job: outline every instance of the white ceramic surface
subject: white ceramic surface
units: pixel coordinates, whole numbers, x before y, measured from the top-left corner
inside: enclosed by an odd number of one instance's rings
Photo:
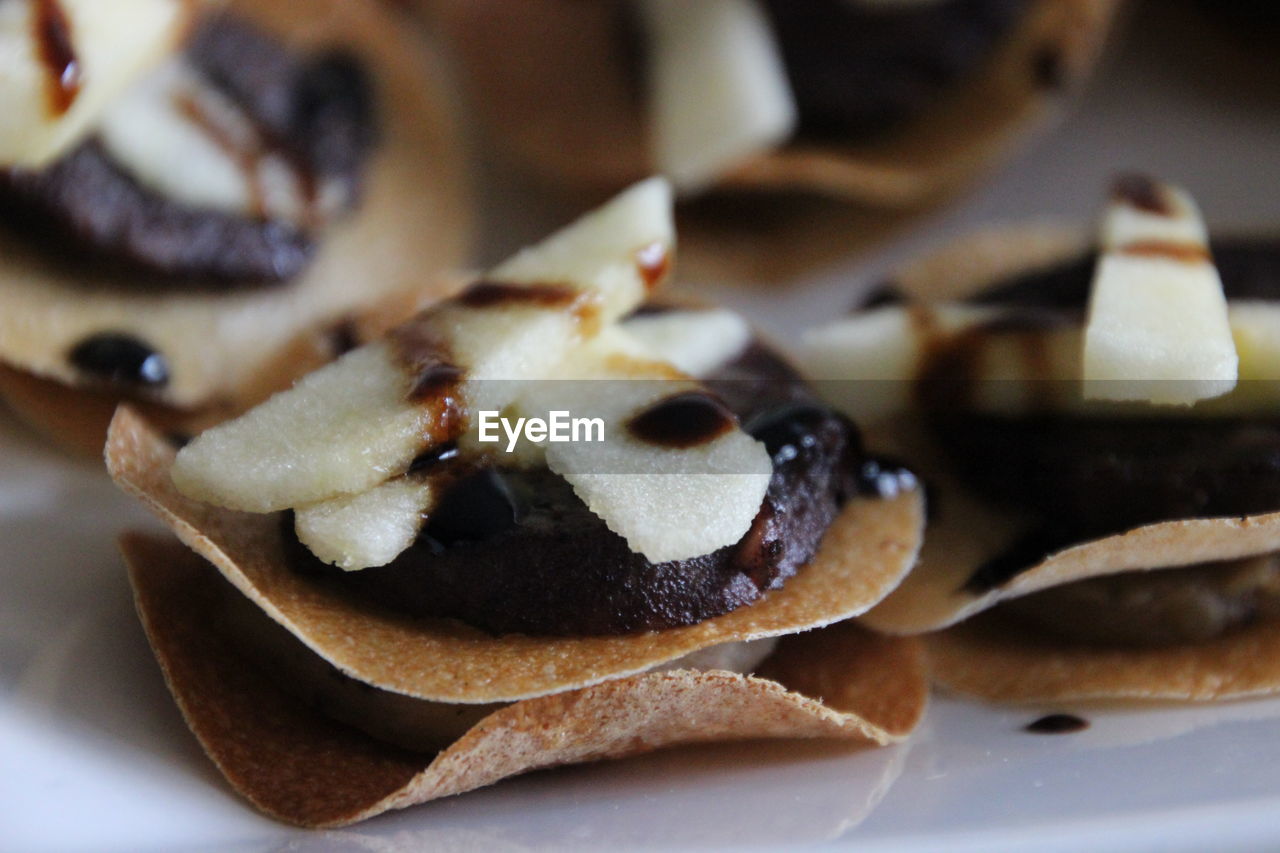
[[[919,734],[906,747],[855,752],[831,744],[783,743],[684,750],[615,763],[540,773],[338,832],[308,833],[281,827],[256,815],[229,792],[182,725],[141,635],[113,540],[121,526],[152,523],[90,462],[71,462],[0,412],[0,851],[500,851],[658,847],[777,847],[823,843],[860,850],[1280,849],[1280,699],[1198,708],[1086,711],[1093,727],[1071,736],[1032,736],[1019,729],[1045,709],[1001,709],[938,698]],[[863,263],[827,270],[784,290],[714,289],[783,337],[848,305],[854,290],[912,253],[983,222],[1048,217],[1091,218],[1110,173],[1137,166],[1191,186],[1214,224],[1280,224],[1280,89],[1259,85],[1248,67],[1226,70],[1191,22],[1159,23],[1150,8],[1138,16],[1124,51],[1070,122],[1011,163],[973,195]],[[538,215],[510,226],[496,215],[488,255],[545,227]],[[539,203],[492,179],[487,202],[496,209],[544,210]]]

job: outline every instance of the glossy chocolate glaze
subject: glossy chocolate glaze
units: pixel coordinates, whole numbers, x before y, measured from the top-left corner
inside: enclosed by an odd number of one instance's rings
[[[1088,721],[1075,715],[1060,713],[1055,713],[1040,718],[1026,725],[1024,731],[1035,734],[1049,734],[1054,735],[1076,733],[1086,730],[1090,725]]]
[[[452,617],[491,632],[560,635],[616,634],[689,625],[752,603],[769,589],[779,587],[811,558],[843,502],[857,492],[863,455],[856,427],[815,400],[790,367],[762,346],[754,345],[706,383],[748,430],[763,440],[774,460],[774,473],[761,509],[748,532],[739,543],[693,559],[654,563],[635,553],[579,500],[565,480],[544,469],[531,471],[487,469],[460,478],[430,518],[417,544],[390,565],[347,574],[320,563],[295,540],[289,520],[284,525],[296,568],[393,609],[419,616]]]
[[[129,274],[110,279],[111,285],[196,289],[217,289],[285,281],[301,273],[316,251],[317,236],[304,226],[186,206],[142,186],[92,137],[53,164],[39,171],[20,169],[0,170],[0,224],[23,235],[61,262],[86,263],[85,282],[102,281],[101,269],[117,269]],[[363,173],[375,141],[376,125],[371,84],[357,59],[337,52],[299,60],[269,36],[228,16],[211,19],[194,34],[186,52],[188,60],[213,85],[243,108],[269,149],[290,161],[310,202],[307,222],[318,222],[318,185],[338,186],[350,206],[356,202]],[[236,155],[254,187],[258,154]]]
[[[838,141],[863,141],[891,132],[919,116],[952,88],[977,71],[1030,7],[1028,0],[943,0],[935,3],[905,4],[877,9],[844,0],[765,0],[764,7],[774,26],[800,112],[800,135]],[[1029,67],[1028,76],[1039,72]]]
[[[672,395],[651,406],[628,421],[626,428],[632,436],[645,443],[665,447],[685,449],[709,443],[737,426],[736,416],[713,395],[703,392],[685,392]]]
[[[35,39],[39,55],[46,69],[49,110],[53,115],[60,115],[68,111],[80,93],[82,82],[81,68],[75,47],[70,23],[59,0],[36,0],[33,18]]]
[[[1272,416],[1191,418],[1081,416],[1059,413],[1007,416],[974,412],[969,405],[972,369],[961,334],[956,344],[931,354],[930,386],[920,390],[928,405],[930,429],[965,484],[991,503],[1041,514],[1041,524],[1008,550],[977,570],[964,587],[976,595],[1001,584],[1057,549],[1149,523],[1182,518],[1249,515],[1280,509],[1280,420]],[[1022,320],[1081,322],[1093,274],[1094,257],[1083,257],[991,287],[973,301],[1018,308]],[[1268,240],[1215,242],[1214,255],[1229,299],[1280,299],[1280,244]]]
[[[169,369],[166,358],[148,344],[130,335],[109,332],[90,336],[74,346],[68,355],[68,360],[91,381],[102,381],[118,387],[159,388],[168,383]]]

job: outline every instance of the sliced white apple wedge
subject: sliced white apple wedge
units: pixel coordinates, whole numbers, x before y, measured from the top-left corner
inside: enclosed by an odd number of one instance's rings
[[[174,483],[183,493],[202,501],[249,512],[269,512],[319,502],[335,496],[368,489],[403,471],[418,453],[440,412],[408,401],[412,378],[384,340],[351,351],[334,363],[304,377],[294,388],[276,395],[235,420],[206,431],[179,452],[171,473]]]
[[[626,333],[651,353],[660,354],[660,358],[682,372],[695,377],[702,377],[738,357],[751,341],[752,331],[748,323],[737,312],[721,309],[677,309],[628,318],[623,325]]]
[[[243,416],[203,433],[180,452],[173,470],[174,484],[191,497],[236,509],[265,512],[300,506],[367,489],[403,471],[419,452],[458,431],[460,424],[445,423],[451,412],[505,408],[513,386],[496,380],[537,379],[547,377],[567,353],[609,321],[633,309],[647,294],[653,273],[644,265],[671,252],[673,231],[670,189],[660,179],[641,184],[493,271],[491,281],[517,281],[527,286],[479,285],[424,312],[381,342],[357,349]]]
[[[185,0],[60,0],[56,3],[31,0],[11,0],[0,4],[0,165],[39,167],[56,158],[81,139],[121,93],[173,51],[187,29],[194,4]]]
[[[531,384],[516,405],[519,412],[565,411],[603,420],[605,441],[545,444],[546,465],[572,485],[579,498],[614,531],[626,539],[630,548],[654,562],[691,558],[737,542],[747,532],[760,507],[772,475],[772,463],[764,446],[741,430],[732,414],[699,384],[681,374],[619,329],[612,329],[578,351],[557,373],[557,381]]]
[[[601,300],[599,322],[610,324],[635,308],[668,276],[676,243],[671,185],[663,178],[650,178],[631,187],[597,210],[592,211],[535,246],[523,250],[494,269],[486,276],[489,280],[522,284],[550,283],[599,292]]]
[[[914,385],[923,368],[927,354],[957,334],[971,330],[999,315],[999,308],[952,303],[892,305],[856,312],[840,320],[806,331],[799,346],[800,361],[808,377],[820,383],[819,390],[829,401],[856,419],[871,422],[905,410],[911,405]]]
[[[388,564],[414,543],[436,495],[432,481],[410,475],[393,479],[364,492],[298,508],[295,512],[295,531],[299,540],[319,559],[348,571],[354,571]]]
[[[1142,401],[1165,405],[1189,405],[1230,392],[1238,379],[1238,359],[1230,327],[1221,279],[1210,257],[1203,222],[1191,198],[1181,189],[1133,178],[1122,180],[1103,224],[1103,250],[1093,282],[1084,341],[1083,367],[1086,398],[1113,401]]]
[[[697,191],[748,157],[783,143],[794,131],[798,112],[772,28],[755,0],[640,0],[638,7],[648,30],[650,111],[655,163],[683,191]]]

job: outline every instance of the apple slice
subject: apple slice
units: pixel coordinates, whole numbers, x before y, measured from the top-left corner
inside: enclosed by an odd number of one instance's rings
[[[505,408],[516,388],[509,380],[544,379],[567,354],[601,327],[636,307],[665,272],[674,234],[669,186],[659,179],[642,183],[493,271],[491,278],[430,309],[393,332],[387,340],[358,349],[236,419],[203,433],[179,453],[172,474],[177,487],[193,498],[236,509],[261,513],[300,506],[366,490],[404,471],[418,453],[459,433],[469,411]]]
[[[295,531],[299,540],[319,559],[348,571],[354,571],[388,564],[414,543],[436,496],[436,490],[430,480],[408,475],[390,480],[364,492],[332,499],[295,510]]]
[[[184,493],[198,500],[250,512],[269,512],[319,502],[335,496],[368,489],[405,470],[440,419],[441,412],[407,401],[412,379],[387,342],[378,341],[351,351],[335,362],[304,377],[294,388],[276,395],[235,420],[206,431],[179,452],[171,473],[174,483]]]
[[[649,86],[655,163],[683,191],[699,190],[745,159],[784,142],[794,132],[798,112],[774,34],[762,10],[754,0],[641,0],[638,6],[649,35]]]
[[[25,0],[0,1],[0,164],[37,168],[49,163],[81,139],[126,88],[139,79],[175,49],[187,30],[194,4],[182,0],[59,0],[58,4]]]
[[[1205,226],[1191,198],[1182,190],[1136,177],[1119,181],[1103,226],[1104,253],[1100,258],[1091,293],[1083,356],[1084,392],[1089,400],[1142,401],[1163,405],[1188,405],[1225,394],[1234,388],[1238,375],[1238,361],[1221,280],[1208,251]]]
[[[607,203],[536,245],[521,251],[488,273],[487,280],[520,284],[552,283],[600,292],[601,300],[599,320],[605,326],[635,309],[669,274],[676,242],[671,185],[664,178],[650,178],[631,187]]]
[[[695,377],[705,376],[741,355],[752,339],[752,331],[748,323],[737,312],[721,309],[677,309],[630,317],[622,324],[626,333],[651,353],[660,354],[660,358],[682,372]]]
[[[636,552],[655,562],[692,558],[737,542],[746,533],[759,510],[772,475],[772,462],[764,446],[741,430],[734,416],[699,384],[648,354],[617,329],[578,351],[554,382],[534,383],[516,405],[520,412],[567,411],[578,417],[600,418],[604,424],[604,442],[546,443],[545,456],[548,467],[571,484],[579,498]]]
[[[807,376],[819,383],[819,390],[833,405],[860,421],[876,421],[908,409],[928,353],[957,334],[976,328],[1001,314],[999,308],[952,303],[929,304],[915,303],[906,305],[892,305],[860,311],[832,323],[809,330],[802,337],[799,355]]]

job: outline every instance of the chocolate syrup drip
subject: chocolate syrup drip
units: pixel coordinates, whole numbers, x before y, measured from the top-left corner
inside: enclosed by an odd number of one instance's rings
[[[1206,248],[1197,244],[1178,243],[1162,240],[1150,240],[1127,244],[1119,250],[1121,254],[1138,257],[1157,258],[1190,264],[1210,262],[1212,257]]]
[[[1025,0],[947,0],[933,3],[873,4],[832,0],[764,0],[762,7],[776,35],[799,112],[799,135],[821,141],[862,142],[885,137],[920,117],[955,88],[966,83],[1016,27],[1031,5]]]
[[[708,393],[695,391],[676,394],[661,401],[627,421],[627,429],[635,437],[644,442],[669,448],[686,449],[709,443],[730,431],[737,425],[737,418],[721,401]]]
[[[460,457],[460,451],[455,443],[449,443],[438,445],[416,457],[409,466],[408,473],[412,475],[429,471],[447,463],[456,462]]]
[[[469,308],[485,309],[509,306],[528,306],[552,309],[569,307],[583,296],[583,292],[567,285],[547,284],[534,284],[528,285],[481,281],[469,285],[457,298],[459,303]]]
[[[85,339],[72,349],[68,357],[71,364],[94,379],[120,385],[157,388],[166,385],[169,379],[169,369],[166,359],[149,345],[130,335],[119,333],[101,333]]]
[[[466,408],[460,396],[460,387],[466,376],[465,370],[453,363],[453,356],[447,344],[417,324],[408,324],[392,331],[387,337],[393,352],[414,378],[408,396],[408,400],[429,409],[433,413],[425,437],[432,446],[450,442],[463,432],[466,422]]]
[[[669,252],[663,243],[657,241],[638,250],[635,254],[635,258],[637,269],[648,291],[653,291],[666,277],[670,270],[671,260]]]
[[[1024,727],[1024,731],[1035,734],[1047,734],[1052,735],[1078,733],[1089,728],[1090,723],[1086,720],[1074,715],[1062,713],[1056,713],[1039,718]]]
[[[48,76],[47,92],[50,112],[55,115],[62,115],[69,110],[81,91],[82,81],[81,67],[75,50],[71,26],[66,14],[58,0],[36,0],[34,17],[35,37],[40,57],[46,68]]]
[[[1139,174],[1128,174],[1120,177],[1114,182],[1111,192],[1113,198],[1126,202],[1137,209],[1154,215],[1168,217],[1174,214],[1167,192],[1161,184],[1148,176]]]

